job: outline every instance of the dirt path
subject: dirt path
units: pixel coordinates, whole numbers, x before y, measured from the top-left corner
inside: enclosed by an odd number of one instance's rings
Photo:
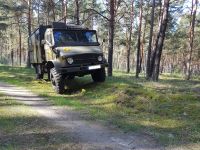
[[[57,129],[66,134],[72,139],[72,144],[77,146],[70,149],[79,149],[86,150],[90,149],[97,150],[95,149],[110,150],[159,150],[164,148],[158,146],[154,139],[146,135],[130,134],[124,133],[116,129],[105,127],[97,123],[93,122],[89,122],[81,119],[78,113],[68,108],[57,107],[50,104],[50,102],[40,97],[25,89],[3,83],[0,83],[0,92],[1,92],[29,106],[37,112],[43,118],[44,118]]]

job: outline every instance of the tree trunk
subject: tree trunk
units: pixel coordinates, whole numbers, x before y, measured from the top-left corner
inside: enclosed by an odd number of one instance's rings
[[[147,24],[147,17],[148,13],[147,11],[144,21],[144,25],[142,38],[141,45],[141,50],[140,63],[140,67],[141,69],[142,67],[144,71],[144,62],[145,58],[144,60],[145,56],[144,51],[145,41],[146,31],[145,33]],[[143,64],[143,67],[142,66]]]
[[[190,80],[192,71],[191,66],[192,59],[194,40],[194,32],[196,17],[196,13],[198,4],[198,0],[192,0],[192,4],[191,17],[190,25],[189,38],[189,57],[187,65],[187,75],[186,79],[189,80]]]
[[[19,63],[21,67],[22,54],[22,40],[21,29],[20,24],[18,24],[19,26],[18,32],[19,34]]]
[[[149,40],[148,50],[146,51],[148,51],[147,58],[147,64],[146,68],[147,66],[146,71],[146,78],[149,79],[150,77],[150,72],[151,68],[150,70],[151,66],[151,56],[152,42],[153,35],[154,23],[154,17],[155,13],[154,15],[155,9],[155,0],[152,0],[152,4],[151,17],[151,23],[150,27]]]
[[[14,53],[12,49],[11,54],[11,63],[13,67],[14,65]]]
[[[50,19],[50,10],[49,1],[47,7],[47,13],[46,11],[47,15],[46,13],[47,16],[46,21],[46,25],[49,25]]]
[[[55,6],[55,2],[52,0],[51,1],[51,5],[52,13],[53,21],[56,21]]]
[[[38,1],[37,10],[37,20],[39,26],[40,24],[40,6],[41,0]]]
[[[79,0],[75,0],[76,8],[76,24],[79,25],[80,25],[80,18],[79,13],[80,15],[79,8],[80,10],[79,6],[80,8],[79,4]]]
[[[31,35],[31,0],[28,0],[28,17],[27,15],[28,21],[28,34],[30,38]],[[31,67],[30,58],[30,52],[29,54],[30,50],[30,47],[28,43],[28,47],[27,60],[27,64],[26,65],[29,69]]]
[[[159,0],[158,3],[159,8],[158,12],[159,10],[158,14],[159,18],[158,16],[158,22],[161,20],[163,8],[162,10],[162,1],[164,0]]]
[[[110,12],[109,27],[109,44],[108,49],[109,47],[108,52],[108,64],[109,62],[108,69],[108,76],[112,76],[112,75],[113,67],[112,69],[113,61],[113,50],[114,34],[114,28],[115,18],[114,14],[115,16],[114,7],[115,5],[114,0],[110,0]]]
[[[167,28],[168,19],[169,3],[170,0],[164,0],[162,15],[160,19],[159,30],[156,41],[156,44],[154,50],[152,66],[151,66],[153,70],[152,69],[152,74],[151,79],[155,81],[157,81],[159,77],[159,70],[161,57],[162,53],[163,45],[165,37],[165,33]]]
[[[67,16],[67,0],[62,0],[62,18],[66,24]]]
[[[128,39],[129,37],[128,42],[127,57],[127,73],[131,72],[130,71],[130,53],[131,49],[132,35],[132,31],[134,19],[133,20],[134,14],[134,0],[132,0],[131,4],[130,19],[130,28],[129,35]]]
[[[149,73],[150,79],[153,79],[153,74],[155,65],[156,53],[157,48],[158,44],[158,40],[160,37],[160,29],[162,25],[163,19],[163,14],[164,6],[164,2],[162,5],[162,0],[159,0],[159,4],[160,8],[159,9],[159,13],[158,22],[159,22],[158,26],[157,35],[155,33],[155,40],[153,44],[154,44],[151,52],[150,65],[150,69]]]
[[[137,50],[137,55],[136,70],[136,78],[140,77],[139,76],[139,74],[141,70],[141,64],[140,66],[141,58],[141,37],[142,23],[143,8],[143,0],[140,0],[140,13],[139,20],[138,35]]]

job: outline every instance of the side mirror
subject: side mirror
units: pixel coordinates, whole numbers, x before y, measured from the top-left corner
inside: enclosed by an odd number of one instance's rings
[[[43,45],[46,44],[46,40],[42,39],[44,40],[41,40],[41,44]]]

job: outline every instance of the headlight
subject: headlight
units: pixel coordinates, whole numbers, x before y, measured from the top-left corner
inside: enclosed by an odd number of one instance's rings
[[[73,58],[69,58],[71,57],[67,58],[68,65],[69,63],[70,65],[74,62]]]
[[[98,61],[100,61],[100,63],[103,59],[103,57],[102,56],[98,56]]]

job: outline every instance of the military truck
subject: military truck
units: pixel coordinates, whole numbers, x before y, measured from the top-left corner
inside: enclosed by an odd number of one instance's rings
[[[35,69],[37,79],[43,79],[45,73],[48,73],[48,78],[51,82],[54,89],[57,93],[61,94],[65,91],[66,83],[70,80],[77,76],[81,77],[90,73],[93,81],[98,82],[104,82],[106,77],[105,68],[107,66],[107,62],[100,47],[97,36],[96,31],[87,29],[80,26],[62,23],[60,22],[55,22],[50,25],[45,26],[41,24],[38,29],[35,30],[29,38],[29,49],[30,61],[32,65]]]

